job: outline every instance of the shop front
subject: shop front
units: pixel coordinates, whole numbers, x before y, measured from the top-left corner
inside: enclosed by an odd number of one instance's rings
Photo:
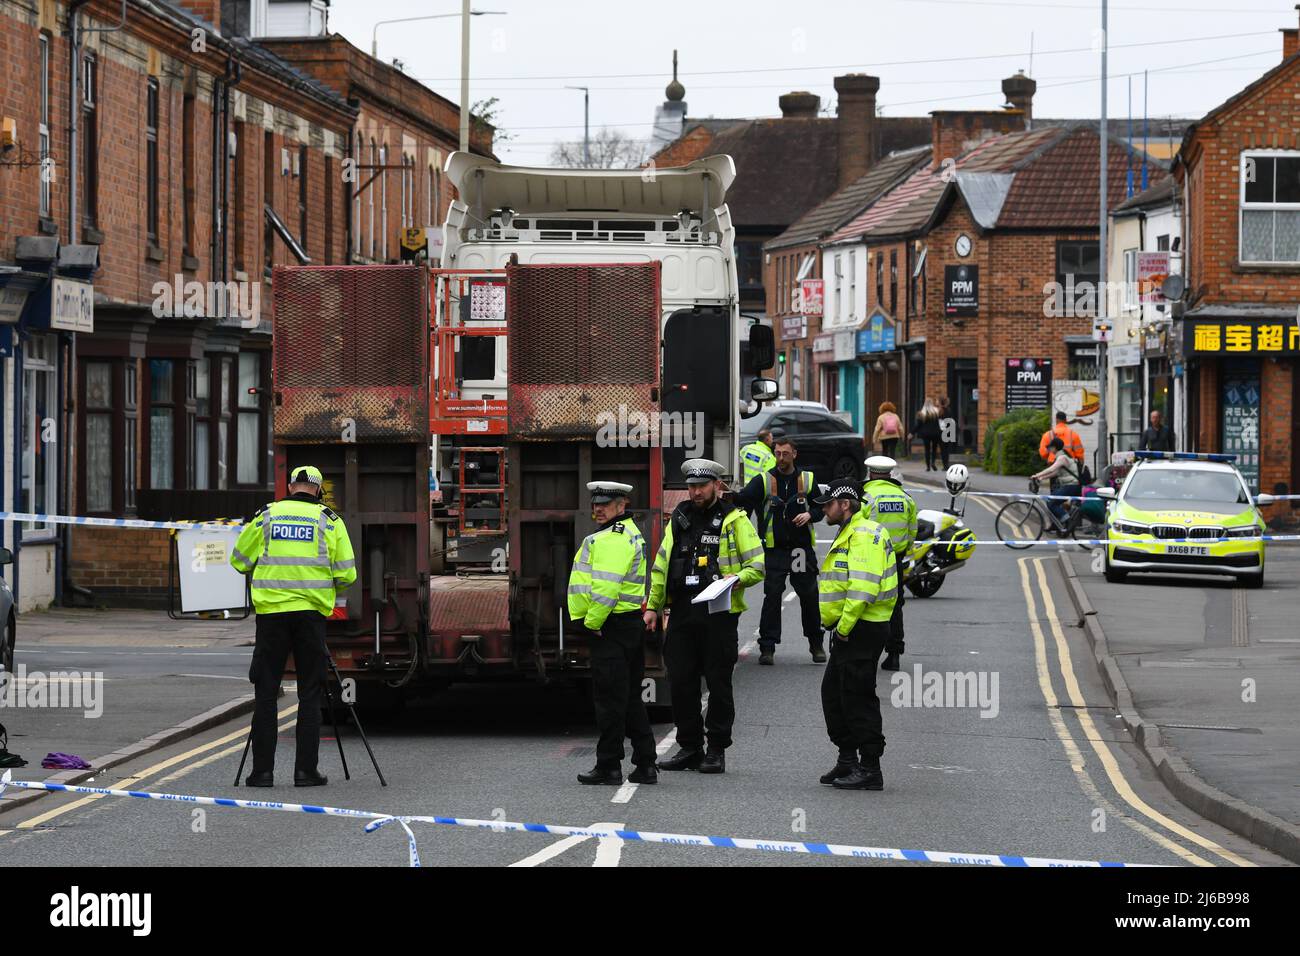
[[[877,310],[867,317],[865,327],[856,332],[855,345],[856,356],[865,376],[865,409],[863,427],[869,439],[881,406],[886,401],[892,402],[906,423],[906,409],[903,403],[903,357],[897,346],[895,324],[882,311]]]

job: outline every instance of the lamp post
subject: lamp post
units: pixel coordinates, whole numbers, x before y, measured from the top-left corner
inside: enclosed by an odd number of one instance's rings
[[[583,161],[585,167],[590,167],[591,161],[589,146],[589,88],[584,86],[566,86],[567,89],[580,90],[584,92],[584,127],[583,150]]]
[[[469,18],[474,16],[489,15],[504,15],[506,11],[483,11],[470,9],[470,0],[462,0],[462,12],[393,19],[375,22],[372,31],[372,57],[377,58],[377,30],[380,25],[457,17],[462,18],[461,31],[460,119],[460,137],[459,148],[464,151],[469,149],[469,39],[470,33]]]
[[[1108,66],[1108,0],[1101,0],[1101,91],[1100,118],[1099,269],[1100,294],[1097,299],[1102,325],[1108,324],[1108,154],[1109,148],[1107,102]],[[1097,342],[1097,359],[1100,397],[1098,413],[1098,450],[1102,456],[1098,463],[1098,475],[1109,459],[1107,416],[1109,408],[1108,396],[1107,343],[1102,332],[1102,340]]]

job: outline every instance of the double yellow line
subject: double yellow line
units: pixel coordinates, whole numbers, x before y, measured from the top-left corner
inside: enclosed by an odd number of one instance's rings
[[[1060,705],[1053,685],[1045,638],[1038,614],[1030,573],[1032,566],[1043,608],[1043,617],[1052,632],[1059,668],[1069,705],[1073,705],[1083,733],[1113,790],[1128,806],[1155,825],[1236,866],[1256,865],[1209,839],[1190,830],[1151,807],[1135,792],[1123,774],[1115,757],[1093,721],[1075,674],[1072,659],[1044,571],[1043,562],[1054,559],[1025,557],[1017,560],[1033,639],[1038,682],[1048,709],[1049,718],[1086,795],[1110,816],[1117,816],[1137,832],[1191,864],[1199,866],[1218,865],[1176,842],[1163,832],[1124,812],[1117,812],[1101,793],[1088,771],[1086,759],[1060,712]]]
[[[112,789],[137,789],[140,782],[173,768],[179,768],[157,781],[155,786],[171,781],[241,750],[249,731],[245,728],[168,758],[119,781]],[[103,798],[102,793],[86,796],[42,814],[23,820],[10,829],[0,829],[0,837],[16,831],[34,829],[58,817],[89,805]],[[277,721],[284,720],[297,712],[296,702],[277,713]],[[288,729],[293,723],[284,723],[277,728],[281,731]],[[188,761],[203,754],[209,755],[187,765]],[[239,741],[214,753],[208,753],[234,741]]]

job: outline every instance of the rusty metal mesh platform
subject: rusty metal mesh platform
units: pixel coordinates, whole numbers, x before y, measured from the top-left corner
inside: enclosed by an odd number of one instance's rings
[[[509,389],[509,430],[513,435],[532,439],[589,438],[597,431],[602,414],[618,415],[619,405],[647,414],[658,410],[660,306],[659,263],[619,265],[526,265],[508,267]]]
[[[273,272],[274,431],[278,441],[315,442],[342,442],[349,420],[354,423],[354,441],[413,441],[427,438],[427,354],[425,273],[421,266],[278,267]]]

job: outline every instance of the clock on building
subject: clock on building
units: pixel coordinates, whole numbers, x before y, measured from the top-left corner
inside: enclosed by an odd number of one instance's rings
[[[963,233],[958,236],[955,243],[955,250],[957,255],[964,258],[970,255],[972,248],[972,242],[969,236]]]

